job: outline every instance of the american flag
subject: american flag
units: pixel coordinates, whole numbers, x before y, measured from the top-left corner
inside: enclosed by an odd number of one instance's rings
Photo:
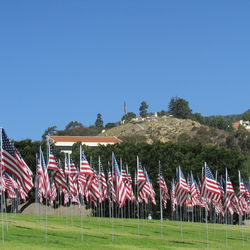
[[[158,179],[158,183],[160,190],[162,202],[165,209],[167,208],[167,200],[171,198],[170,197],[168,191],[167,185],[163,176],[161,169],[159,171]]]
[[[79,195],[78,191],[77,182],[78,173],[77,169],[70,156],[70,154],[68,155],[69,165],[69,175],[68,179],[70,192],[72,195],[73,196],[77,196]]]
[[[87,180],[85,192],[86,200],[88,197],[92,201],[95,206],[97,206],[97,202],[99,201],[101,196],[100,193],[98,186],[98,180],[96,172],[95,172],[93,168],[93,174],[91,175],[86,175],[86,182]]]
[[[175,188],[175,195],[177,200],[177,204],[181,206],[184,206],[186,202],[187,196],[190,191],[190,190],[187,183],[185,178],[182,172],[180,166],[177,170],[177,178]]]
[[[48,145],[49,153],[48,169],[51,170],[55,170],[55,171],[59,170],[58,162],[57,161],[54,155],[52,145]]]
[[[228,174],[227,168],[226,170],[226,182],[225,199],[225,209],[229,211],[229,213],[233,215],[234,212],[237,212],[238,209],[237,204],[237,200],[235,199],[236,197],[232,183]]]
[[[145,190],[144,187],[146,183],[146,179],[145,174],[142,167],[141,162],[140,163],[139,158],[137,158],[137,198],[139,203],[143,202],[148,203],[148,199],[146,193],[146,192],[150,192],[150,190]]]
[[[192,206],[199,206],[201,204],[200,199],[200,194],[199,189],[191,171],[190,174],[190,188],[191,200]]]
[[[155,192],[151,182],[150,181],[148,174],[145,168],[144,169],[145,176],[146,178],[146,182],[144,186],[146,194],[150,200],[151,200],[152,204],[156,205],[155,194]]]
[[[239,177],[239,195],[238,193],[239,204],[241,208],[241,210],[247,213],[248,211],[247,194],[247,190],[244,183],[242,178],[241,175],[240,171],[238,171]]]
[[[175,182],[173,178],[172,184],[171,197],[172,207],[172,211],[176,211],[177,199],[176,198],[175,189],[175,185],[176,187]]]
[[[128,186],[129,191],[130,195],[129,195],[131,199],[132,202],[135,202],[136,200],[135,195],[134,197],[133,186],[133,182],[131,176],[131,175],[128,170],[128,165],[127,167],[127,172]]]
[[[25,199],[29,196],[27,194],[22,187],[20,182],[19,181],[18,179],[17,181],[19,194],[20,194],[22,200],[25,201],[27,200]]]
[[[89,164],[85,155],[84,150],[83,152],[81,145],[80,147],[80,174],[91,175],[95,174],[94,173],[93,169],[92,168]]]
[[[69,175],[76,176],[78,175],[78,171],[69,153],[68,160],[69,158],[69,164],[70,162],[69,167]]]
[[[217,181],[214,177],[208,165],[205,162],[205,168],[204,166],[205,171],[205,175],[203,178],[201,188],[201,197],[207,200],[208,201],[219,202],[221,198],[221,194],[219,186]]]
[[[221,181],[223,181],[222,175],[221,178],[217,182],[220,192],[221,196],[220,194],[220,198],[219,200],[217,199],[212,199],[211,201],[215,209],[216,214],[222,214],[224,217],[225,212],[222,204],[222,200],[224,199],[224,194],[225,194],[223,186],[223,184],[221,184]],[[217,172],[216,174],[216,180],[217,178]]]
[[[86,176],[81,174],[78,174],[77,180],[78,184],[78,186],[79,194],[82,195],[82,198],[85,194],[86,178]]]
[[[115,156],[113,152],[112,153],[112,161],[114,170],[114,174],[116,186],[116,190],[117,194],[119,207],[122,208],[125,204],[127,198],[127,194],[125,184],[124,184],[122,176],[117,162]]]
[[[0,177],[0,194],[1,196],[3,191],[4,193],[5,189],[5,183],[3,178],[1,174]],[[1,171],[1,170],[0,169],[0,171]]]
[[[58,171],[56,171],[53,175],[55,184],[57,188],[64,188],[66,190],[68,189],[68,185],[66,180],[65,175],[62,169],[59,167]]]
[[[50,183],[47,168],[44,158],[43,153],[40,146],[40,155],[37,168],[38,179],[37,177],[39,192],[40,200],[41,202],[42,198],[49,198],[51,192],[50,189]]]
[[[30,190],[33,186],[31,171],[28,167],[15,147],[11,142],[7,136],[3,128],[1,133],[2,139],[2,149],[1,154],[2,152],[1,158],[2,168],[7,172],[18,179],[26,192],[30,191]]]
[[[109,192],[109,199],[110,203],[114,202],[115,204],[117,201],[116,192],[115,192],[113,180],[114,180],[114,177],[112,172],[109,168],[108,176],[108,180]]]
[[[242,178],[241,175],[240,171],[238,171],[239,177],[239,190],[240,196],[245,196],[247,192],[247,190],[244,183]]]
[[[121,175],[122,173],[124,183],[125,183],[127,195],[127,200],[130,201],[134,201],[136,200],[133,192],[132,181],[132,179],[130,173],[128,171],[128,165],[126,169],[127,170],[123,169],[121,171]]]
[[[50,203],[52,207],[53,203],[55,200],[57,196],[57,192],[56,187],[54,181],[55,180],[52,180],[51,184],[51,188]]]
[[[69,175],[70,162],[69,155],[65,153],[64,158],[64,171],[65,175]]]
[[[106,179],[102,165],[100,157],[99,157],[98,161],[99,165],[99,176],[98,174],[99,182],[99,188],[101,196],[101,201],[103,201],[108,198],[108,188]]]
[[[5,172],[4,174],[3,172],[3,177],[5,184],[5,186],[7,193],[8,198],[12,199],[17,198],[17,197],[16,193],[14,189],[18,189],[18,185],[14,179]]]

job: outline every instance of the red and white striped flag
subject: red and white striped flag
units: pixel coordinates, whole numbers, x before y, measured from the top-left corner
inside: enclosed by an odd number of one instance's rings
[[[178,206],[184,206],[186,203],[187,196],[190,191],[190,190],[187,183],[185,178],[182,172],[180,166],[177,171],[177,179],[175,185],[175,194]]]
[[[91,175],[95,174],[94,173],[93,169],[92,168],[89,164],[85,155],[84,150],[83,152],[81,145],[80,147],[80,174]]]
[[[172,206],[172,210],[173,212],[176,211],[177,199],[176,198],[175,187],[176,185],[174,179],[173,179],[172,183],[171,198]]]
[[[167,202],[170,198],[168,190],[167,185],[163,176],[161,170],[159,172],[158,179],[158,183],[160,191],[161,197],[160,197],[162,200],[163,206],[166,210],[167,206]]]
[[[103,168],[102,166],[100,156],[99,158],[99,176],[98,174],[99,181],[99,185],[100,195],[101,201],[103,201],[108,198],[108,188],[106,179]]]
[[[44,158],[43,153],[40,146],[40,154],[37,167],[37,182],[38,194],[41,202],[42,200],[42,198],[49,198],[51,193],[50,187],[50,183],[48,173],[46,164]]]
[[[49,145],[48,143],[48,149],[49,153],[48,151],[49,156],[48,163],[48,169],[51,170],[55,170],[55,171],[59,170],[59,167],[53,152],[52,145]]]
[[[22,186],[26,192],[29,192],[33,186],[31,171],[26,164],[20,154],[11,141],[10,141],[5,132],[4,129],[1,129],[2,144],[1,157],[1,161],[2,169],[11,174],[11,175],[19,180]]]
[[[120,208],[124,207],[125,203],[127,199],[127,196],[126,187],[123,181],[123,180],[118,164],[115,157],[114,153],[112,151],[112,161],[114,170],[114,174],[116,186],[116,191],[118,199],[117,200],[118,203]]]
[[[109,199],[110,203],[112,202],[116,203],[117,201],[116,193],[114,187],[114,182],[113,184],[114,177],[111,170],[109,170],[108,174],[108,178],[109,194]]]
[[[201,188],[201,197],[207,201],[208,202],[214,201],[212,202],[215,203],[216,203],[220,201],[221,199],[221,192],[217,181],[214,177],[208,165],[205,162],[205,168],[204,166],[205,172],[205,174],[202,181]]]

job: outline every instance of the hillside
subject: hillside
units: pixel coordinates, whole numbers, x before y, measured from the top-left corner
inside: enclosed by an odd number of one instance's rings
[[[199,142],[207,144],[218,145],[224,144],[227,136],[227,132],[218,129],[210,128],[199,123],[188,119],[179,119],[171,117],[165,117],[163,118],[153,119],[140,122],[132,122],[115,127],[104,132],[102,135],[109,136],[115,136],[124,141],[143,141],[149,143],[153,143],[153,141],[159,140],[162,142],[166,142],[170,141],[175,142]]]

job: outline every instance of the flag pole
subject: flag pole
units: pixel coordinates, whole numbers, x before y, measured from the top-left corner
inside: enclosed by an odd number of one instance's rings
[[[138,225],[138,233],[137,231],[138,235],[138,239],[140,239],[140,220],[139,222],[140,218],[140,206],[138,194],[139,193],[138,190],[138,177],[136,183],[137,185],[137,209]],[[139,162],[139,158],[137,155],[137,176],[138,176]]]
[[[46,209],[45,216],[45,240],[46,244],[48,240],[48,231],[47,233],[48,227],[47,229],[48,225],[47,210],[47,201],[48,197],[47,190],[46,191],[46,196],[45,200],[46,202],[46,206],[45,211]],[[48,174],[48,170],[47,168],[48,164],[47,166],[49,159],[49,144],[48,135],[47,137],[47,164],[45,163],[46,170],[47,172],[47,176]]]
[[[112,193],[112,204],[111,202],[112,206],[112,241],[114,241],[114,202],[113,191]],[[112,157],[111,172],[111,180],[114,188],[113,175],[113,151],[112,153]]]
[[[161,163],[159,159],[159,171],[158,180],[159,184],[160,200],[160,218],[161,234],[161,239],[163,235],[162,234],[162,226],[163,216],[162,201],[162,193],[160,181],[161,182],[160,180],[161,176]]]
[[[1,188],[1,206],[2,222],[2,243],[4,244],[5,239],[4,228],[4,223],[3,208],[3,197],[4,195],[3,186]],[[2,170],[2,150],[3,152],[2,147],[3,147],[2,142],[2,134],[3,128],[1,128],[1,132],[0,145],[1,143],[0,148],[1,152],[0,152],[1,154],[0,159],[1,163],[0,168],[1,174],[0,172],[1,176],[1,185],[3,185],[3,181]]]
[[[226,248],[228,248],[228,221],[227,210],[227,206],[225,206],[225,217],[226,231]],[[226,188],[225,193],[226,191],[225,197],[227,197],[227,183],[228,175],[227,168],[225,169],[226,171],[226,182],[225,180],[226,184],[226,187],[225,190]]]

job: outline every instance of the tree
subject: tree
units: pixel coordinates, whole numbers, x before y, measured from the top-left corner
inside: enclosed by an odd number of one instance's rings
[[[73,121],[69,122],[65,127],[65,130],[69,130],[81,127],[83,127],[83,124],[77,121]]]
[[[47,128],[42,136],[42,140],[46,140],[47,135],[48,136],[51,136],[56,134],[58,130],[57,131],[57,126],[52,126],[48,128]]]
[[[192,110],[190,109],[188,101],[185,101],[187,100],[181,98],[175,97],[176,98],[172,98],[168,106],[170,114],[177,118],[185,119],[189,118],[192,113]]]
[[[147,110],[149,106],[148,105],[144,100],[143,102],[142,100],[141,105],[139,109],[140,113],[140,116],[144,118],[145,117],[147,116]]]
[[[103,123],[102,116],[99,112],[97,115],[96,123],[95,121],[95,126],[100,129],[104,128],[103,127]]]
[[[124,115],[124,116],[120,119],[126,123],[130,122],[132,119],[136,117],[136,114],[132,112],[128,112],[128,113]]]
[[[117,126],[117,124],[112,122],[109,123],[108,123],[105,125],[105,129],[110,129]]]
[[[159,111],[161,112],[157,112],[158,117],[166,116],[168,113],[167,111],[163,110]]]
[[[245,112],[244,112],[242,116],[242,120],[246,121],[250,121],[250,111],[249,110]]]
[[[191,119],[198,122],[202,124],[204,124],[204,117],[199,113],[195,113],[191,115]]]

